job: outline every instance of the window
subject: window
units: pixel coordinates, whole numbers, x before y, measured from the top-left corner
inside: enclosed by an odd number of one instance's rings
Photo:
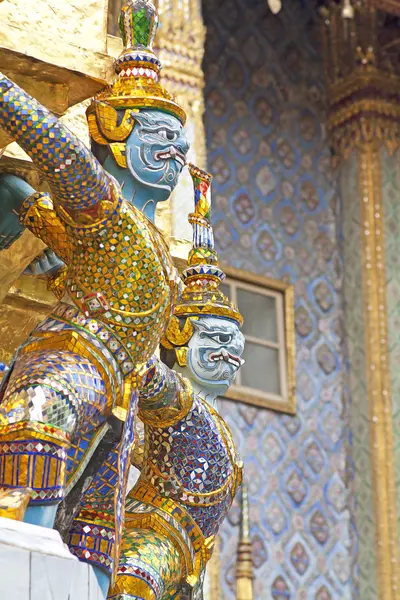
[[[293,287],[280,282],[252,275],[247,272],[226,268],[227,279],[221,286],[221,290],[237,305],[244,319],[242,331],[246,339],[244,355],[245,363],[239,372],[234,385],[227,391],[226,398],[290,413],[295,413],[294,348],[294,324]]]

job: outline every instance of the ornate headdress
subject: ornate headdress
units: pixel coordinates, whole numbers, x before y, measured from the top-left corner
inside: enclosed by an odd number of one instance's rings
[[[214,246],[213,232],[210,220],[211,206],[207,195],[212,179],[211,175],[189,163],[189,170],[194,183],[195,211],[188,216],[193,229],[193,245],[188,257],[188,265],[181,275],[185,285],[185,289],[179,302],[175,307],[173,316],[161,344],[167,349],[185,346],[193,334],[191,319],[206,316],[224,317],[235,321],[241,326],[244,320],[238,310],[221,291],[219,287],[225,276],[218,264],[218,256]],[[181,318],[187,318],[181,328]]]
[[[139,109],[152,108],[159,109],[174,115],[184,124],[186,120],[186,113],[178,104],[173,97],[159,82],[159,75],[162,65],[160,61],[155,54],[152,47],[158,24],[158,13],[153,4],[148,0],[127,0],[121,11],[119,23],[124,45],[124,50],[115,62],[116,80],[112,86],[99,93],[94,99],[87,111],[87,115],[90,134],[94,141],[102,145],[121,144],[131,133],[135,123],[134,115]],[[117,109],[125,110],[125,114],[119,123]]]

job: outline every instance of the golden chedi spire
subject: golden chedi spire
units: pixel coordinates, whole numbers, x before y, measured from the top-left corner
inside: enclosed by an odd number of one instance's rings
[[[237,587],[236,600],[254,600],[253,587],[253,582],[254,576],[253,572],[252,549],[250,535],[249,502],[248,501],[248,491],[246,483],[242,484],[242,505],[241,526],[237,560],[236,573]]]

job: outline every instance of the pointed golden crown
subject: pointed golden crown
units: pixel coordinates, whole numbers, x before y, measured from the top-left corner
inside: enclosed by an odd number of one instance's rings
[[[173,97],[159,82],[159,75],[162,65],[153,50],[153,44],[159,21],[157,10],[149,0],[128,0],[121,10],[119,24],[124,45],[124,50],[115,62],[116,80],[113,85],[98,94],[88,109],[87,113],[90,132],[93,138],[97,143],[104,144],[111,142],[121,142],[128,137],[134,127],[134,119],[130,111],[142,109],[159,109],[174,115],[185,125],[186,113]],[[115,109],[123,109],[127,111],[121,123],[119,123]]]
[[[208,197],[208,193],[212,179],[211,175],[189,163],[189,171],[192,177],[194,186],[195,211],[188,216],[193,229],[193,245],[188,257],[188,265],[181,275],[186,286],[179,302],[175,307],[174,314],[161,345],[167,348],[185,345],[193,334],[193,329],[188,319],[182,330],[179,325],[178,317],[192,317],[211,316],[227,318],[236,321],[240,327],[243,323],[243,318],[237,309],[222,292],[219,287],[225,276],[218,263],[218,256],[214,246],[214,239],[211,221],[211,205]]]

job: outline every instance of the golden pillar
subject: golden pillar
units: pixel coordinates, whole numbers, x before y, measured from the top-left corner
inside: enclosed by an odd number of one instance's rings
[[[159,55],[164,67],[164,79],[169,88],[183,104],[188,113],[188,119],[195,131],[193,141],[197,164],[204,169],[206,164],[206,145],[203,122],[204,106],[204,77],[202,67],[202,62],[204,54],[205,30],[202,17],[201,0],[157,0],[156,4],[159,10],[162,27],[156,43],[159,49]]]
[[[324,11],[323,39],[329,100],[328,128],[333,148],[340,162],[339,170],[342,204],[344,267],[345,324],[350,371],[350,388],[352,403],[350,418],[354,441],[355,482],[353,487],[357,497],[356,523],[359,537],[360,596],[364,599],[398,600],[400,596],[400,576],[397,507],[399,484],[395,479],[393,411],[397,410],[398,398],[392,395],[391,352],[388,329],[386,231],[383,196],[386,184],[387,163],[400,147],[400,78],[390,41],[392,19],[384,12],[377,9],[377,2],[365,0],[354,4],[351,12],[343,12],[344,7],[332,2]]]
[[[250,527],[249,506],[247,485],[244,483],[242,487],[242,505],[241,524],[236,567],[236,600],[254,600],[253,587],[253,580],[254,576],[253,572],[252,549],[250,534]]]

